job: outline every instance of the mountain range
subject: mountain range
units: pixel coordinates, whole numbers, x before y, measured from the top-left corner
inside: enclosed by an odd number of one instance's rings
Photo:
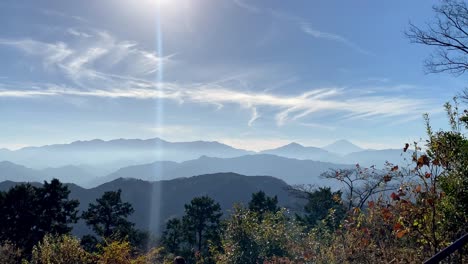
[[[322,185],[329,184],[318,176],[323,172],[330,169],[344,168],[358,163],[364,166],[376,165],[382,168],[387,161],[397,164],[404,164],[404,159],[410,159],[410,153],[402,153],[402,150],[389,149],[385,150],[364,150],[348,141],[341,140],[321,148],[303,146],[297,143],[291,143],[281,147],[260,152],[255,152],[239,149],[217,142],[198,141],[188,142],[170,142],[157,138],[144,140],[138,139],[121,139],[106,141],[101,140],[77,141],[67,144],[48,145],[40,147],[28,147],[13,151],[5,149],[0,149],[0,170],[0,180],[29,181],[41,181],[57,178],[64,182],[74,183],[86,187],[93,187],[120,177],[152,180],[171,179],[218,172],[233,172],[251,176],[260,175],[267,175],[279,178],[290,184],[313,184]]]
[[[350,165],[338,164],[308,160],[301,160],[282,157],[274,155],[264,154],[259,154],[255,155],[248,155],[231,158],[216,158],[203,156],[197,159],[179,163],[166,161],[160,162],[158,161],[148,164],[139,165],[122,168],[115,172],[101,178],[97,178],[97,182],[90,185],[96,185],[119,178],[134,178],[152,181],[157,180],[163,180],[186,177],[197,175],[221,172],[233,172],[249,176],[266,175],[275,177],[293,185],[300,184],[310,184],[320,186],[330,186],[337,183],[319,177],[322,173],[332,169],[350,168]]]
[[[98,139],[87,141],[76,141],[69,144],[60,144],[48,145],[37,147],[27,147],[16,150],[0,149],[0,160],[5,160],[24,165],[33,168],[42,169],[48,167],[61,167],[71,165],[79,166],[84,165],[90,170],[109,173],[119,168],[131,165],[140,164],[157,160],[182,161],[199,158],[204,155],[225,158],[251,154],[254,152],[234,148],[230,146],[217,142],[200,141],[186,142],[170,142],[157,138],[143,140],[141,139],[119,139],[106,141]]]
[[[248,155],[232,158],[219,158],[203,156],[197,159],[182,162],[164,161],[158,161],[146,164],[124,167],[114,172],[102,177],[98,177],[77,166],[68,166],[56,168],[48,168],[39,170],[29,168],[9,162],[0,162],[0,181],[12,180],[16,181],[41,182],[45,180],[49,181],[54,178],[66,183],[73,183],[85,187],[94,187],[119,178],[131,178],[149,181],[168,180],[206,174],[222,172],[233,172],[249,176],[266,175],[275,177],[284,181],[290,184],[311,184],[319,186],[329,186],[336,184],[320,177],[320,174],[331,169],[348,168],[352,165],[337,164],[307,160],[301,160],[282,157],[274,155],[264,154],[259,154],[255,155]]]

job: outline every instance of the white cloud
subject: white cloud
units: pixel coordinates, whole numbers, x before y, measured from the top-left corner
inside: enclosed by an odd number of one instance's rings
[[[76,37],[89,38],[93,36],[85,32],[77,30],[78,29],[72,28],[70,28],[66,31],[71,35],[72,35]]]

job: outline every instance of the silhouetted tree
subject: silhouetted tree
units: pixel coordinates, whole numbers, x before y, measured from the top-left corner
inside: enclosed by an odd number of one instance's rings
[[[123,238],[129,234],[130,234],[133,229],[134,224],[126,219],[126,218],[134,212],[134,210],[131,204],[126,202],[122,202],[121,197],[121,190],[113,191],[105,192],[101,198],[96,199],[96,204],[90,203],[87,211],[83,212],[82,217],[98,236],[105,237],[114,237]]]
[[[211,239],[219,240],[218,231],[219,233],[220,218],[222,214],[220,205],[211,198],[207,196],[193,198],[190,204],[185,204],[185,215],[183,218],[184,224],[190,233],[188,235],[192,237],[199,252],[207,252],[208,248],[208,240]]]
[[[144,247],[149,238],[149,234],[135,228],[133,223],[126,218],[134,212],[134,210],[131,204],[121,200],[121,190],[113,191],[105,192],[102,197],[97,199],[95,204],[90,204],[87,211],[83,212],[82,217],[98,236],[115,240],[120,240],[124,239],[131,243],[132,245],[141,249]],[[88,235],[83,237],[82,244],[87,250],[94,251],[99,240],[92,236]]]
[[[362,167],[358,164],[356,164],[355,169],[346,169],[330,170],[322,174],[322,177],[336,180],[343,184],[345,199],[344,201],[349,210],[356,208],[362,209],[365,205],[366,201],[373,196],[379,193],[396,189],[396,186],[390,185],[391,180],[399,175],[398,166],[394,166],[388,162],[385,166],[390,167],[389,171],[384,173],[377,170],[374,166],[367,168]]]
[[[39,229],[45,234],[60,235],[69,233],[72,229],[71,224],[76,223],[78,219],[77,215],[79,202],[78,200],[69,200],[68,196],[70,193],[67,186],[65,186],[56,179],[54,179],[49,183],[45,181],[43,187],[38,189],[39,202],[41,210],[38,223]]]
[[[68,234],[72,229],[71,224],[76,223],[77,219],[77,208],[80,203],[76,200],[69,200],[68,196],[70,192],[67,186],[62,185],[56,178],[49,183],[45,182],[43,187],[35,187],[29,184],[20,184],[13,187],[8,191],[0,195],[0,240],[8,240],[12,242],[23,250],[25,254],[29,254],[33,246],[38,242],[48,233],[57,235]]]
[[[435,52],[425,61],[425,65],[428,72],[432,73],[449,72],[456,75],[464,74],[468,67],[468,8],[465,1],[449,0],[445,0],[442,5],[432,7],[436,14],[436,19],[432,23],[428,23],[426,29],[422,29],[411,23],[409,28],[406,33],[411,42],[436,47]]]
[[[248,205],[249,205],[249,210],[260,213],[271,212],[275,213],[275,212],[279,211],[279,207],[277,206],[278,202],[277,196],[271,197],[267,196],[263,191],[258,191],[260,192],[253,193],[252,196],[251,200]]]
[[[180,251],[181,244],[184,243],[185,239],[185,235],[184,228],[183,224],[181,220],[177,218],[174,218],[169,220],[166,224],[166,228],[162,235],[161,242],[168,251],[177,255]]]

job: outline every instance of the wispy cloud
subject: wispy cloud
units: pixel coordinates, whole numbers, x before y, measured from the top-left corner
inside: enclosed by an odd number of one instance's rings
[[[324,39],[333,41],[338,42],[347,46],[363,54],[367,55],[371,55],[372,54],[368,51],[362,48],[355,43],[348,39],[340,35],[333,33],[326,32],[320,31],[314,28],[313,28],[311,24],[306,22],[299,22],[299,25],[302,31],[307,34],[315,38]]]
[[[252,126],[258,118],[266,113],[272,113],[277,125],[282,125],[321,113],[333,113],[343,119],[370,119],[378,117],[396,117],[405,118],[416,113],[429,112],[433,109],[428,109],[426,100],[409,98],[392,94],[365,93],[355,92],[360,89],[346,89],[342,87],[329,87],[309,90],[298,94],[288,94],[274,93],[275,90],[268,87],[262,87],[262,91],[256,87],[244,87],[240,89],[230,82],[192,83],[170,82],[160,83],[153,81],[153,73],[159,70],[161,64],[170,64],[171,56],[163,57],[141,48],[136,42],[118,40],[107,32],[98,30],[89,30],[75,36],[80,38],[80,42],[57,42],[51,43],[30,39],[0,39],[0,44],[15,48],[32,57],[36,58],[46,71],[57,72],[68,81],[61,83],[15,83],[4,81],[0,84],[0,97],[27,97],[68,96],[147,99],[167,99],[182,103],[206,104],[215,106],[218,110],[227,105],[235,105],[250,111],[250,117],[247,121],[247,126]],[[397,87],[387,86],[390,91]]]
[[[77,16],[64,13],[56,10],[48,9],[41,9],[41,13],[45,15],[50,16],[59,17],[64,19],[69,20],[70,18],[75,20],[79,22],[87,22],[89,21],[80,16]]]
[[[22,51],[26,54],[39,59],[46,71],[55,71],[63,74],[69,78],[73,85],[84,88],[98,85],[101,89],[121,87],[132,83],[137,79],[144,79],[156,72],[163,63],[167,64],[171,56],[160,57],[155,53],[139,48],[137,43],[129,41],[120,41],[107,32],[100,30],[77,31],[76,29],[70,28],[65,31],[79,38],[79,41],[59,42],[51,43],[30,39],[0,39],[0,45],[9,46]]]
[[[72,35],[76,37],[80,37],[89,38],[93,36],[87,33],[74,28],[70,28],[66,31],[71,35]]]
[[[249,4],[245,1],[241,0],[233,0],[234,3],[241,8],[245,9],[250,12],[255,13],[261,13],[262,11],[261,9],[253,5]]]
[[[281,19],[289,21],[293,23],[298,26],[300,30],[306,34],[315,38],[320,39],[328,40],[340,43],[351,48],[360,53],[367,55],[371,55],[370,52],[362,48],[357,44],[349,39],[343,36],[336,33],[327,32],[316,28],[309,22],[301,17],[288,14],[283,12],[277,11],[271,11],[272,16]]]
[[[148,87],[143,88],[135,87],[128,87],[124,89],[100,89],[96,87],[86,90],[51,85],[38,90],[0,90],[0,97],[24,97],[47,96],[82,96],[118,98],[153,99],[168,99],[180,102],[203,104],[210,104],[218,106],[231,105],[237,105],[241,107],[250,109],[252,113],[248,123],[250,127],[259,116],[259,109],[263,108],[276,112],[275,117],[277,125],[283,125],[290,121],[299,120],[307,116],[312,116],[317,113],[338,113],[342,119],[370,119],[378,117],[407,117],[413,114],[434,111],[426,106],[431,104],[423,99],[412,99],[400,96],[385,96],[353,94],[342,88],[332,88],[316,89],[297,95],[282,95],[260,92],[239,91],[235,89],[218,85],[190,84],[183,85],[174,83],[153,83]]]
[[[251,13],[259,14],[261,13],[265,13],[275,18],[288,21],[299,27],[300,30],[306,34],[315,38],[320,39],[328,40],[340,43],[351,48],[360,53],[367,55],[371,55],[371,53],[364,49],[354,42],[347,38],[341,35],[335,33],[327,32],[318,29],[305,19],[301,18],[301,17],[285,13],[285,12],[276,10],[268,9],[263,9],[245,1],[241,0],[232,0],[237,6],[246,10]]]

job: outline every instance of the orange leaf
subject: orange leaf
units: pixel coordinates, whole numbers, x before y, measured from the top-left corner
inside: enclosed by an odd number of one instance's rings
[[[400,230],[396,232],[396,236],[399,238],[401,238],[409,231],[405,230]]]
[[[395,166],[390,170],[393,171],[397,171],[399,167],[397,165]]]
[[[417,193],[421,192],[421,187],[422,189],[421,185],[417,185],[419,186],[416,186],[415,191]]]
[[[425,173],[425,178],[430,178],[432,174],[428,172]]]

